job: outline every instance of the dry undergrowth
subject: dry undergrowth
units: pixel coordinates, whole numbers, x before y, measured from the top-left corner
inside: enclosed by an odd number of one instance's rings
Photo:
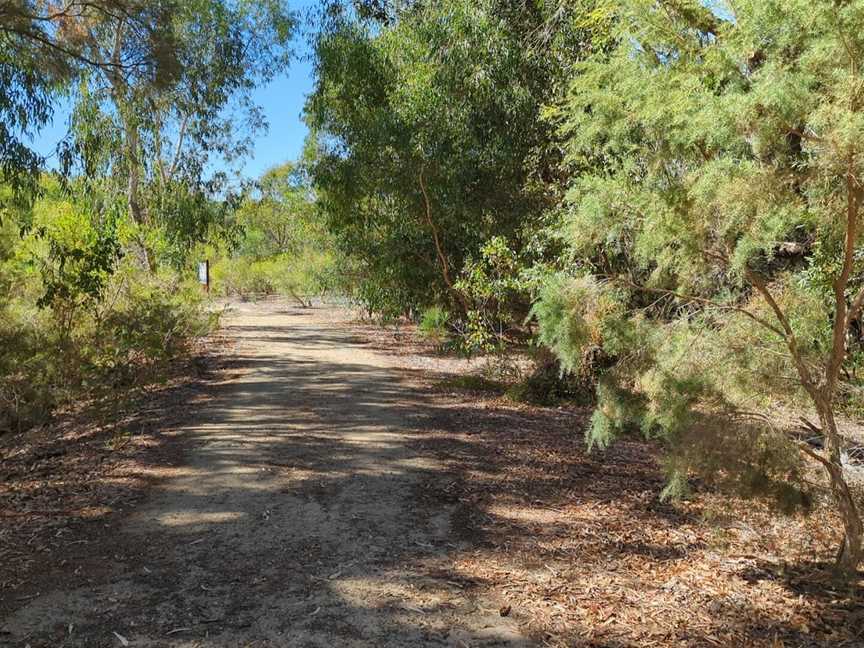
[[[52,422],[24,433],[0,436],[0,615],[39,593],[30,591],[29,584],[51,581],[50,568],[64,565],[70,555],[80,553],[79,543],[91,543],[108,530],[117,513],[130,508],[143,497],[152,483],[167,476],[182,458],[181,442],[169,432],[188,418],[190,407],[203,397],[202,378],[223,365],[226,357],[221,352],[228,341],[215,338],[198,347],[194,358],[182,358],[174,362],[155,383],[121,393],[97,403],[83,403],[56,414]]]
[[[544,408],[517,406],[484,391],[467,392],[450,389],[440,395],[448,404],[434,421],[433,447],[449,464],[451,479],[424,485],[424,496],[457,508],[458,530],[475,549],[454,556],[454,577],[487,589],[509,603],[502,612],[513,615],[529,633],[551,646],[864,646],[864,581],[841,586],[828,569],[839,539],[839,522],[829,508],[817,508],[811,516],[780,517],[759,503],[728,498],[702,490],[690,502],[662,505],[656,497],[664,484],[656,447],[638,440],[622,441],[607,452],[586,454],[581,432],[591,411],[583,408]],[[401,330],[399,337],[364,325],[362,332],[374,345],[404,359],[406,367],[427,366],[426,388],[441,391],[443,367],[458,371],[458,363],[420,361],[417,356],[434,356],[410,330]]]

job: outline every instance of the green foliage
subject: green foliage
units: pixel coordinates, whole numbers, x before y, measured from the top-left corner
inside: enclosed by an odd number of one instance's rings
[[[483,247],[505,241],[518,256],[544,219],[549,193],[539,176],[550,171],[548,149],[553,127],[541,117],[542,105],[557,93],[563,68],[587,45],[581,40],[559,39],[558,7],[493,0],[455,0],[444,3],[420,3],[368,13],[332,13],[316,44],[317,84],[307,106],[307,120],[317,138],[318,158],[312,170],[317,196],[342,254],[355,260],[357,295],[370,309],[401,313],[435,302],[466,316],[469,309],[455,286],[471,257],[480,262]],[[476,265],[467,269],[462,286],[475,290]],[[362,16],[377,16],[385,22],[365,21]],[[550,40],[543,44],[536,41],[540,33]]]
[[[208,310],[199,286],[192,282],[178,282],[174,277],[166,280],[140,276],[136,271],[125,268],[126,277],[118,278],[117,292],[111,309],[100,313],[97,327],[101,335],[92,363],[101,376],[110,376],[114,384],[128,384],[135,381],[143,368],[156,369],[176,358],[181,357],[189,351],[191,342],[205,336],[218,326],[218,312]]]
[[[454,289],[459,292],[470,307],[463,325],[462,338],[463,350],[468,353],[481,352],[487,353],[505,347],[512,337],[515,329],[524,319],[529,299],[529,285],[523,276],[525,266],[503,238],[495,236],[481,247],[479,259],[468,258],[458,281],[454,282]]]
[[[733,4],[643,0],[610,3],[610,44],[575,66],[567,97],[547,111],[564,144],[563,170],[570,174],[562,232],[581,268],[579,278],[557,276],[548,282],[532,312],[540,326],[539,340],[555,352],[565,371],[583,372],[588,358],[604,357],[596,373],[598,406],[588,432],[589,444],[603,446],[630,429],[663,440],[668,449],[671,479],[668,493],[680,493],[689,472],[717,479],[743,493],[802,503],[800,453],[771,423],[772,414],[756,422],[747,413],[818,407],[823,422],[834,420],[814,388],[822,375],[833,381],[835,287],[842,268],[847,213],[858,203],[849,178],[858,174],[858,152],[864,148],[854,60],[863,52],[861,3],[739,2]],[[850,302],[860,287],[860,253],[855,253],[845,300]]]
[[[132,282],[141,279],[140,273],[130,272],[121,277],[115,276],[106,290],[111,293],[112,301],[93,310],[77,309],[74,318],[65,317],[65,311],[55,304],[50,311],[35,309],[22,299],[7,300],[0,311],[0,339],[5,340],[0,357],[0,432],[21,431],[45,421],[56,408],[78,400],[113,398],[114,389],[134,387],[158,379],[167,364],[187,352],[191,341],[206,334],[215,326],[214,316],[205,311],[200,301],[191,299],[192,290],[179,290],[176,284],[153,279],[140,286]]]
[[[72,242],[48,233],[46,227],[37,231],[48,245],[48,253],[41,263],[42,280],[45,290],[44,295],[36,302],[39,307],[56,306],[62,302],[74,307],[89,301],[98,302],[102,297],[108,281],[121,254],[120,246],[116,234],[116,223],[110,222],[96,227],[77,232],[77,241]],[[58,220],[55,225],[62,222],[62,215]]]
[[[214,291],[218,294],[241,297],[247,300],[256,296],[268,296],[275,295],[279,292],[277,286],[278,277],[281,273],[281,268],[278,261],[268,260],[260,261],[239,257],[240,258],[219,260],[211,267],[211,279]]]
[[[213,285],[218,293],[246,298],[279,294],[290,296],[303,306],[308,306],[312,298],[341,288],[332,238],[323,226],[301,166],[288,163],[270,170],[259,181],[256,190],[246,197],[236,214],[236,224],[243,235],[235,248],[213,265]]]
[[[0,272],[0,430],[21,430],[46,418],[57,407],[82,399],[99,399],[118,387],[129,387],[156,378],[169,361],[187,352],[190,342],[216,324],[202,300],[200,286],[183,282],[195,252],[206,243],[229,246],[237,236],[236,201],[227,174],[249,149],[251,138],[264,124],[252,99],[253,90],[282,70],[292,56],[290,43],[296,20],[282,0],[260,2],[96,0],[59,10],[51,3],[11,0],[0,9]],[[39,173],[42,161],[25,143],[51,117],[53,101],[63,93],[74,103],[70,132],[58,150],[59,180]],[[308,285],[308,277],[329,264],[325,249],[304,256],[279,284]],[[141,261],[150,275],[141,275]]]
[[[283,254],[263,259],[257,259],[240,256],[221,260],[214,264],[212,270],[212,281],[215,292],[228,296],[237,296],[246,299],[278,295],[291,297],[302,306],[309,306],[313,297],[322,296],[333,288],[331,258],[327,253],[314,254],[308,249],[306,254],[299,256]]]
[[[446,310],[439,306],[434,306],[424,310],[421,314],[418,328],[422,336],[429,340],[433,341],[439,347],[443,344],[449,335],[449,331],[448,327],[450,319],[450,315]]]
[[[0,284],[4,287],[0,310],[0,432],[21,431],[47,420],[55,409],[79,401],[117,397],[115,391],[158,380],[169,362],[188,353],[191,342],[216,326],[215,315],[208,312],[198,285],[186,285],[169,273],[159,277],[143,274],[133,261],[118,262],[117,252],[124,229],[114,221],[101,222],[90,203],[71,200],[58,192],[55,184],[44,182],[41,197],[26,218],[33,225],[22,239],[17,222],[5,221],[0,232]]]
[[[43,160],[28,144],[27,140],[51,120],[53,112],[53,103],[73,76],[82,56],[76,43],[69,42],[63,29],[59,29],[47,16],[55,12],[50,5],[29,0],[9,0],[3,4],[0,25],[0,126],[0,185],[4,190],[0,202],[0,208],[30,202],[39,193],[39,176]],[[94,13],[104,9],[101,2],[91,2]]]
[[[12,188],[11,195],[2,202],[8,202],[9,198],[24,199],[36,192],[38,184],[38,172],[42,159],[27,146],[24,135],[29,135],[49,120],[52,113],[51,101],[57,89],[51,73],[39,68],[41,60],[38,50],[33,44],[14,37],[11,44],[4,38],[0,47],[0,185]]]
[[[316,211],[302,165],[287,163],[267,171],[258,182],[256,191],[244,201],[237,213],[237,220],[244,233],[238,252],[244,256],[262,258],[286,253],[295,254],[307,246],[323,241],[328,236]]]
[[[227,230],[236,200],[229,175],[250,151],[252,139],[266,124],[252,98],[252,91],[284,69],[292,55],[289,43],[296,21],[282,0],[251,3],[216,0],[193,0],[188,2],[136,3],[110,21],[97,21],[88,7],[69,21],[80,29],[85,49],[98,64],[82,74],[77,90],[71,131],[59,154],[63,174],[126,209],[135,228],[133,240],[135,253],[152,272],[163,262],[182,269],[193,247],[233,233]],[[118,67],[108,63],[115,60],[136,62]],[[150,56],[138,57],[152,47],[159,49]]]
[[[538,342],[555,353],[561,364],[562,371],[583,374],[592,372],[592,360],[597,351],[614,352],[621,339],[629,333],[627,324],[621,321],[624,311],[621,296],[590,276],[572,277],[559,275],[550,279],[541,291],[538,299],[530,313],[539,322]]]

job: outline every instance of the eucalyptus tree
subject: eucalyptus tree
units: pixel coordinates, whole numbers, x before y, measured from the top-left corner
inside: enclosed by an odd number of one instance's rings
[[[327,235],[322,223],[315,213],[313,195],[299,165],[289,162],[267,170],[257,183],[255,190],[250,192],[237,213],[238,222],[245,229],[245,237],[239,252],[244,255],[256,258],[262,258],[282,254],[298,254],[305,245],[318,243]]]
[[[540,113],[556,86],[553,78],[562,69],[562,50],[539,47],[537,36],[550,24],[546,3],[452,0],[445,2],[358,2],[354,10],[331,6],[327,22],[316,42],[317,84],[307,106],[307,119],[321,150],[313,172],[319,203],[347,254],[358,260],[363,280],[361,290],[369,302],[398,311],[442,301],[463,312],[473,307],[455,286],[468,257],[493,236],[500,236],[518,247],[549,204],[545,183],[532,181],[535,155],[543,155],[553,132]]]
[[[76,32],[67,28],[86,9],[94,20],[106,20],[115,12],[123,12],[124,0],[96,0],[84,3],[71,0],[64,4],[45,3],[32,0],[0,0],[0,183],[11,187],[15,198],[33,197],[38,188],[38,176],[44,159],[26,141],[50,120],[55,103],[82,68],[96,68],[97,63],[89,59],[82,50]]]
[[[803,495],[807,459],[823,471],[844,529],[838,560],[843,570],[854,571],[862,557],[862,518],[849,479],[837,413],[860,397],[862,386],[851,369],[861,359],[853,331],[860,329],[864,294],[860,231],[864,156],[864,2],[806,2],[802,0],[741,0],[703,4],[694,0],[616,2],[617,49],[578,66],[560,121],[573,179],[568,198],[570,216],[566,234],[581,263],[549,286],[537,308],[544,341],[556,350],[567,368],[580,370],[593,356],[586,350],[596,346],[603,357],[597,407],[588,435],[592,443],[604,444],[631,426],[667,440],[674,483],[693,469],[752,493],[770,493],[788,502]],[[817,437],[806,443],[781,422],[809,409],[819,421],[806,423]]]
[[[203,238],[212,209],[207,197],[224,190],[225,175],[209,173],[209,166],[217,158],[228,166],[247,153],[252,134],[266,125],[251,97],[252,90],[286,68],[291,56],[291,39],[296,21],[283,1],[233,2],[222,0],[139,2],[105,21],[99,13],[84,11],[73,21],[84,56],[96,64],[78,91],[73,136],[65,160],[114,180],[103,184],[113,193],[124,196],[129,215],[138,228],[141,253],[152,271],[155,267],[153,231],[167,230],[169,236],[185,233],[196,239]]]

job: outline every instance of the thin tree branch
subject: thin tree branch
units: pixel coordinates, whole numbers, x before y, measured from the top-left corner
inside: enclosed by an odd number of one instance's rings
[[[167,173],[167,179],[169,180],[173,179],[180,157],[182,151],[182,147],[190,118],[190,114],[186,113],[182,119],[176,144],[171,163]]]
[[[745,276],[762,296],[773,312],[785,333],[784,338],[793,361],[801,379],[802,385],[808,393],[815,399],[816,386],[813,380],[811,372],[804,362],[795,334],[788,319],[764,281],[750,270],[745,270]]]
[[[419,173],[419,182],[425,205],[425,220],[430,229],[444,280],[450,290],[455,294],[466,311],[470,310],[469,305],[462,294],[455,288],[450,275],[448,262],[444,252],[437,226],[436,226],[432,217],[432,212],[431,203],[425,178],[425,169],[421,166]]]
[[[830,473],[834,467],[831,461],[814,451],[809,445],[804,442],[799,442],[798,445],[799,450],[825,467]]]
[[[623,281],[619,278],[611,277],[605,277],[608,279],[626,284],[627,286],[638,290],[675,297],[684,301],[704,304],[715,308],[737,312],[741,313],[777,335],[782,339],[786,339],[786,334],[781,330],[766,320],[739,306],[729,304],[725,304],[709,299],[692,295],[683,294],[672,290],[648,287],[628,280]]]

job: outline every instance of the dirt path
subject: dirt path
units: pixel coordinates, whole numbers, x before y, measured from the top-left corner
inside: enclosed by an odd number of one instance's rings
[[[447,555],[469,547],[451,521],[453,508],[423,501],[420,485],[440,477],[442,468],[422,447],[423,430],[433,406],[406,382],[389,357],[363,347],[340,321],[344,314],[318,309],[309,311],[275,306],[243,306],[227,318],[227,334],[236,338],[240,376],[213,386],[214,399],[181,433],[191,443],[183,466],[119,524],[108,548],[101,546],[93,586],[58,588],[35,597],[7,619],[0,645],[105,646],[434,646],[531,645],[510,618],[499,615],[500,601],[484,598],[453,578]],[[70,564],[60,567],[71,575],[83,567]]]

